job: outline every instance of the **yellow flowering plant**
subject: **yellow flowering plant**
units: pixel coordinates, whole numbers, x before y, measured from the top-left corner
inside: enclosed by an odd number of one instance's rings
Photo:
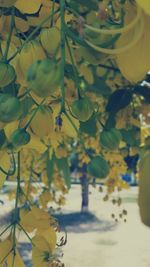
[[[0,0],[0,162],[0,188],[2,189],[6,180],[15,182],[16,188],[9,193],[9,197],[15,199],[15,204],[12,221],[0,234],[0,266],[16,267],[25,265],[19,253],[18,247],[19,242],[17,232],[23,232],[32,244],[32,260],[35,267],[41,266],[45,267],[64,266],[60,259],[60,247],[66,244],[66,240],[58,244],[57,237],[60,227],[58,223],[49,212],[49,205],[55,202],[59,207],[65,203],[65,195],[71,187],[71,160],[72,154],[77,155],[79,172],[86,166],[87,179],[103,179],[106,186],[107,194],[111,194],[116,188],[128,188],[128,184],[121,180],[121,175],[128,170],[124,152],[140,157],[144,163],[145,169],[139,165],[139,174],[141,181],[147,181],[149,170],[148,160],[149,154],[149,132],[143,131],[149,123],[149,108],[150,98],[149,77],[150,63],[149,59],[150,33],[150,5],[148,0],[142,1],[121,0],[117,1],[99,0],[78,1],[68,0],[53,1],[47,0]],[[143,222],[148,225],[150,220],[147,216],[148,205],[150,193],[143,182],[140,194],[146,193],[146,200],[139,203]],[[147,80],[143,85],[142,80]]]

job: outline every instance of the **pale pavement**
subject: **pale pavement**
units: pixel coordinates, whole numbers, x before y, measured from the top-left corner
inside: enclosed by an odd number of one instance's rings
[[[64,261],[67,267],[150,267],[150,228],[145,227],[140,221],[138,207],[136,202],[137,196],[137,188],[133,188],[129,191],[123,192],[123,197],[126,202],[122,205],[128,210],[127,223],[121,222],[115,226],[113,230],[108,227],[107,231],[88,232],[83,234],[71,233],[68,234],[68,243],[64,250]],[[110,202],[103,202],[101,193],[96,190],[91,189],[92,193],[90,196],[90,211],[94,212],[100,220],[106,220],[113,222],[111,218],[111,212],[119,213],[119,209],[114,207]],[[70,194],[70,198],[68,195],[68,204],[66,208],[71,210],[79,210],[80,206],[80,198],[78,190],[73,189]],[[130,201],[126,203],[127,199]],[[77,201],[72,201],[75,199]]]
[[[123,198],[125,202],[119,209],[113,205],[110,201],[106,202],[102,201],[103,193],[98,192],[98,188],[94,190],[91,186],[90,203],[90,211],[94,213],[100,220],[99,225],[98,223],[96,231],[90,223],[88,224],[82,225],[82,229],[85,229],[84,233],[78,233],[79,226],[77,224],[73,232],[68,231],[68,242],[64,249],[64,256],[63,261],[66,267],[150,267],[150,228],[145,227],[141,222],[139,216],[138,207],[136,202],[137,196],[137,188],[132,188],[131,190],[123,192]],[[81,198],[80,197],[80,186],[73,186],[67,198],[67,202],[63,212],[75,212],[80,211]],[[128,211],[127,222],[114,223],[113,219],[111,219],[111,213],[119,213],[122,208],[126,208]],[[13,202],[10,203],[6,202],[6,204],[0,208],[0,216],[11,209],[13,206]],[[5,200],[6,198],[2,196]]]

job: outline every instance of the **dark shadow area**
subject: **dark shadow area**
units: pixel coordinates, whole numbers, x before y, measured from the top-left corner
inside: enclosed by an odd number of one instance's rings
[[[32,248],[31,243],[25,243],[23,242],[19,244],[19,252],[24,262],[26,267],[33,267],[31,259],[31,250]]]
[[[66,229],[68,233],[69,232],[72,232],[81,233],[97,231],[98,232],[103,232],[113,230],[116,228],[117,224],[113,222],[104,220],[102,218],[101,220],[96,217],[93,213],[87,212],[82,213],[80,212],[74,212],[76,213],[60,214],[53,214],[53,215],[58,221],[59,222],[62,229]]]
[[[70,213],[65,213],[67,214],[60,213],[56,213],[52,214],[58,221],[60,225],[62,230],[67,230],[67,232],[80,233],[93,232],[98,231],[96,232],[101,232],[112,231],[117,227],[117,223],[113,222],[114,221],[109,221],[102,218],[100,219],[96,217],[93,213],[89,212],[83,212],[85,213],[79,212],[74,212]],[[0,220],[0,224],[2,228],[7,225],[9,224],[12,219],[12,212],[10,212],[5,214],[3,215],[5,216],[1,216]]]
[[[5,213],[4,215],[0,217],[0,225],[1,227],[6,225],[10,224],[10,223],[12,220],[12,211]]]
[[[85,213],[79,212],[74,212],[65,214],[61,213],[56,213],[52,215],[59,221],[61,228],[62,231],[65,230],[69,233],[78,233],[97,232],[101,232],[114,231],[117,226],[118,225],[114,222],[109,221],[102,219],[97,218],[93,213],[89,212],[83,212]],[[27,267],[33,267],[31,259],[31,243],[25,242],[20,242],[19,245],[19,251],[22,257],[24,262]],[[10,221],[12,216],[12,212],[8,212],[10,213],[7,213],[2,217],[0,219],[1,226],[6,227],[6,225],[8,225]]]

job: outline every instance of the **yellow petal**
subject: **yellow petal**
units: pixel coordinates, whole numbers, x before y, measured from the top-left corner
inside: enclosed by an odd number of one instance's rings
[[[28,42],[23,48],[19,54],[19,56],[18,54],[19,65],[24,76],[25,78],[28,69],[29,69],[30,66],[34,61],[44,59],[46,57],[43,49],[39,42],[35,40]]]
[[[24,32],[28,31],[29,27],[29,26],[26,20],[24,20],[18,17],[16,17],[15,21],[16,27],[20,32]]]
[[[47,190],[45,191],[40,195],[39,200],[41,205],[43,209],[46,209],[49,202],[50,202],[54,199],[53,198],[52,194],[48,191]]]
[[[79,127],[79,121],[72,116],[68,113],[68,115],[70,119],[70,120],[67,118],[65,114],[61,114],[62,122],[61,132],[70,137],[75,138],[77,137],[77,131],[75,130],[75,126],[78,131]],[[52,107],[53,111],[53,113],[54,125],[56,122],[56,118],[58,115],[60,111],[60,104],[56,104]]]
[[[63,137],[62,134],[59,130],[58,132],[53,131],[53,132],[49,134],[49,136],[44,138],[44,140],[48,146],[50,143],[52,147],[55,151],[57,148],[63,140],[62,141]]]
[[[142,37],[132,48],[125,52],[118,55],[117,56],[117,63],[120,70],[124,77],[129,81],[135,83],[141,81],[145,76],[150,69],[150,60],[149,62],[150,54],[150,48],[149,50],[150,44],[150,26],[149,28],[150,22],[150,17],[145,14],[144,15],[144,29]],[[124,34],[122,34],[117,43],[117,47],[119,47],[131,41],[133,33],[133,31],[131,31]]]
[[[150,15],[150,1],[148,0],[136,0],[139,5],[143,8],[146,13]]]
[[[16,69],[17,82],[21,84],[23,86],[21,87],[26,87],[27,85],[27,81],[26,81],[22,70],[20,66],[19,56],[17,56],[16,59],[16,66],[15,71]],[[20,95],[20,91],[19,89],[19,93]]]
[[[41,209],[34,206],[33,206],[31,211],[32,211],[33,214],[36,219],[49,219],[49,214],[45,211]]]
[[[47,17],[48,17],[51,11],[52,10],[48,7],[42,6],[41,10],[40,8],[39,16],[37,17],[29,16],[27,17],[28,21],[28,24],[31,26],[38,26],[36,25],[40,23]],[[44,23],[43,27],[49,27],[50,23],[49,25],[50,21],[48,19],[46,23]]]
[[[0,172],[0,190],[2,188],[6,179],[6,174],[5,174],[2,172]]]
[[[43,210],[36,207],[32,207],[31,211],[30,211],[26,214],[21,215],[21,219],[20,223],[25,230],[29,232],[31,232],[35,229],[42,229],[44,230],[49,228],[50,223],[49,214]]]
[[[5,134],[8,140],[10,140],[10,137],[14,131],[18,128],[19,122],[17,121],[9,123],[4,127]]]
[[[68,115],[70,118],[70,120],[67,118],[65,114],[63,114],[62,117],[62,129],[61,127],[62,132],[63,132],[68,136],[74,138],[76,138],[78,134],[76,130],[77,129],[78,131],[79,127],[79,121],[69,114]]]
[[[8,54],[8,58],[9,58],[17,51],[17,47],[16,47],[15,43],[11,42],[9,47]],[[5,41],[1,41],[1,44],[3,55],[6,48],[7,44],[7,42]],[[11,61],[11,66],[12,64],[15,68],[16,64],[16,57],[12,60]],[[7,28],[6,24],[5,26],[4,24],[4,29],[7,30],[6,28]],[[10,21],[7,23],[10,24]],[[9,28],[8,28],[8,32],[9,32]]]
[[[5,171],[9,171],[11,165],[10,160],[10,155],[6,152],[8,151],[4,151],[2,152],[3,154],[1,156],[0,161],[0,165]]]
[[[34,267],[49,267],[48,262],[46,262],[44,258],[46,252],[48,255],[50,252],[50,248],[48,243],[42,236],[36,235],[32,240],[32,241],[34,245],[32,249],[32,259]]]
[[[20,12],[28,14],[33,14],[37,12],[38,12],[38,11],[40,8],[41,4],[41,0],[18,0],[15,5],[16,8],[19,9]]]
[[[33,133],[37,136],[42,139],[44,136],[48,136],[53,130],[53,119],[52,112],[47,108],[43,106],[44,107],[39,108],[31,122],[30,127]]]
[[[38,230],[37,233],[39,235],[45,238],[45,239],[48,243],[51,251],[52,252],[55,250],[56,246],[57,238],[55,230],[51,227],[47,228],[49,229],[43,230]]]
[[[14,258],[13,252],[10,254],[9,255],[7,258],[7,266],[9,267],[13,267],[11,266],[16,267],[25,267],[25,265],[18,251],[17,250]],[[14,259],[14,265],[13,262],[13,257]]]
[[[9,253],[10,251],[11,253],[12,245],[12,244],[10,240],[7,239],[3,241],[0,243],[0,265]]]
[[[79,67],[80,72],[84,77],[84,78],[89,84],[93,84],[94,81],[93,76],[91,69],[87,66],[83,64],[81,64],[80,69]]]
[[[38,152],[42,154],[43,153],[44,153],[47,148],[40,140],[39,138],[34,135],[31,135],[31,137],[30,141],[25,147],[27,150],[28,148],[31,149],[29,148],[37,150]]]

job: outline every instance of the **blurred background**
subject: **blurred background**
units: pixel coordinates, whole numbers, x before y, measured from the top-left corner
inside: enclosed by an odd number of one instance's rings
[[[106,188],[98,184],[94,185],[89,184],[88,197],[89,201],[88,206],[88,210],[81,212],[82,200],[82,192],[80,184],[73,184],[66,198],[66,203],[63,208],[59,209],[55,213],[55,217],[59,220],[62,227],[62,236],[65,231],[67,232],[67,242],[62,251],[64,253],[63,260],[66,267],[90,267],[94,266],[109,267],[124,267],[128,266],[145,267],[149,267],[150,265],[149,249],[150,245],[150,233],[149,229],[141,223],[138,209],[137,200],[138,186],[133,186],[128,190],[123,190],[120,192],[114,192],[108,199],[106,196]],[[6,196],[6,191],[13,187],[7,182],[0,195],[0,214],[1,228],[9,222],[10,212],[14,205],[14,200],[8,200],[8,196]],[[20,234],[20,250],[28,267],[32,266],[30,259],[30,245],[24,235]]]

